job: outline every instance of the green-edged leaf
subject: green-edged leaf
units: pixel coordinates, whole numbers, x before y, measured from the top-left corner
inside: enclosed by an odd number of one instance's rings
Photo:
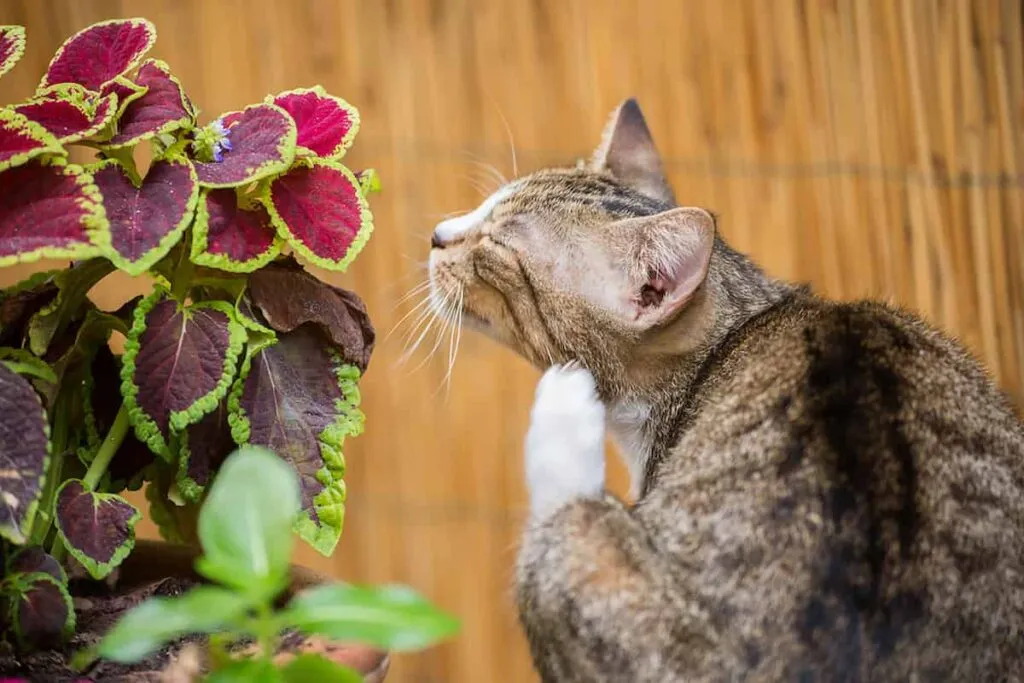
[[[237,592],[214,586],[200,586],[176,598],[150,598],[123,616],[104,638],[98,648],[99,656],[109,660],[125,663],[138,662],[167,643],[189,634],[206,634],[216,632],[232,624],[246,613],[251,604],[248,598]]]
[[[29,574],[7,577],[9,585],[8,613],[5,617],[22,649],[40,649],[57,647],[73,633],[75,624],[75,615],[71,598],[64,583],[48,573],[42,571]]]
[[[171,455],[167,440],[172,429],[178,431],[201,420],[204,415],[214,410],[229,389],[246,335],[244,329],[234,318],[232,305],[221,301],[209,301],[183,306],[159,288],[137,305],[132,328],[126,340],[122,371],[122,391],[138,438],[169,459]]]
[[[365,587],[337,584],[326,584],[309,589],[296,596],[281,615],[281,619],[293,627],[308,634],[315,634],[342,641],[363,643],[386,650],[405,651],[421,649],[453,635],[458,631],[459,624],[456,619],[440,611],[411,589],[403,586]]]
[[[284,683],[283,674],[274,665],[271,661],[259,658],[232,660],[227,665],[208,674],[204,683]],[[305,679],[310,683],[321,683],[321,679]],[[325,679],[322,683],[329,683],[329,679]]]
[[[50,453],[49,428],[46,413],[36,392],[27,380],[5,366],[0,364],[0,472],[4,473],[0,481],[0,536],[16,544],[24,544],[37,506]]]
[[[84,100],[75,93],[65,92],[71,88],[62,88],[57,85],[55,90],[36,97],[26,102],[12,107],[15,111],[38,123],[58,139],[63,146],[95,135],[112,123],[117,107],[117,97],[112,94],[97,101]]]
[[[129,172],[117,160],[107,160],[91,167],[96,184],[102,192],[103,205],[110,229],[102,234],[101,245],[105,253],[117,267],[132,275],[139,275],[147,270],[167,254],[180,239],[193,218],[199,191],[194,170],[186,160],[161,160],[153,163],[141,185],[137,186],[133,181]]]
[[[369,240],[373,228],[372,215],[358,181],[348,168],[335,161],[311,158],[304,159],[290,170],[267,185],[263,200],[279,233],[296,252],[325,269],[344,272]]]
[[[361,433],[364,417],[357,407],[360,399],[356,383],[359,377],[358,369],[343,362],[313,327],[303,326],[280,337],[277,343],[261,348],[250,348],[229,399],[230,421],[235,442],[266,446],[290,464],[300,479],[303,511],[295,527],[299,535],[322,554],[331,555],[340,535],[344,516],[345,487],[342,478],[345,466],[341,448],[346,437]]]
[[[297,145],[317,156],[327,158],[340,158],[351,145],[359,129],[360,117],[357,109],[341,98],[329,95],[320,85],[312,88],[302,88],[282,93],[265,99],[286,110],[296,123],[297,129]]]
[[[90,491],[81,480],[68,480],[57,491],[55,517],[59,534],[69,552],[83,565],[94,579],[103,579],[126,558],[135,544],[134,526],[141,517],[139,510],[118,495]]]
[[[0,171],[19,166],[36,157],[46,154],[64,154],[64,150],[57,139],[42,126],[10,108],[0,108]],[[4,175],[5,185],[9,187],[17,187],[8,181],[8,176]]]
[[[24,54],[26,42],[26,36],[24,27],[16,25],[5,25],[0,27],[0,77],[11,70]]]
[[[380,192],[382,188],[382,184],[379,175],[375,169],[369,168],[355,174],[364,197],[370,194]]]
[[[53,339],[65,331],[73,322],[82,318],[88,312],[82,308],[88,303],[87,296],[90,290],[114,269],[107,259],[99,258],[77,263],[69,269],[59,272],[54,276],[53,281],[57,288],[57,296],[32,316],[28,326],[29,349],[39,356],[45,355]]]
[[[171,74],[169,66],[160,60],[149,59],[141,66],[134,80],[135,85],[146,90],[140,97],[120,91],[132,99],[117,122],[117,132],[102,145],[105,150],[132,146],[142,141],[193,126],[195,113],[179,80]]]
[[[335,349],[344,361],[357,366],[361,372],[365,372],[375,343],[375,332],[363,301],[355,293],[324,283],[292,261],[268,265],[250,276],[249,289],[252,302],[272,328],[279,332],[289,332],[306,323],[314,323],[333,343]]]
[[[115,121],[119,121],[130,104],[137,100],[148,92],[148,87],[143,85],[138,84],[123,76],[120,76],[105,84],[100,91],[102,96],[113,94],[117,96],[117,108],[114,117]],[[106,133],[104,137],[109,137],[113,134],[112,130]]]
[[[78,166],[65,164],[58,158],[47,164],[32,163],[3,171],[4,191],[0,193],[0,266],[23,262],[32,262],[43,258],[83,260],[97,255],[100,251],[98,244],[106,232],[107,224],[101,197],[91,175]]]
[[[38,89],[44,89],[57,83],[76,83],[94,91],[99,91],[104,84],[132,69],[153,45],[156,39],[156,29],[149,21],[139,18],[107,20],[93,24],[68,38],[53,57]]]
[[[213,189],[205,191],[200,199],[193,228],[192,261],[198,264],[233,272],[251,272],[262,267],[274,259],[280,252],[282,241],[275,233],[265,207],[257,205],[251,209],[245,209],[238,206],[238,197],[235,189]]]
[[[363,679],[357,672],[334,662],[318,654],[311,653],[298,655],[285,665],[280,671],[285,683],[360,683]]]
[[[59,380],[53,369],[44,361],[25,349],[0,348],[0,362],[9,369],[23,376],[39,379],[47,383],[56,384]]]
[[[215,160],[197,159],[195,165],[200,184],[205,187],[235,187],[242,186],[284,171],[291,165],[295,155],[296,130],[294,120],[282,109],[272,104],[263,104],[247,107],[232,126],[224,130],[223,139],[216,141],[212,152]],[[223,127],[222,123],[214,132],[219,136]],[[201,149],[198,153],[203,157],[205,150]],[[203,141],[211,135],[200,136]]]
[[[207,577],[264,599],[277,593],[286,583],[293,540],[291,530],[299,504],[298,486],[294,472],[277,456],[263,448],[244,446],[232,453],[225,461],[211,487],[198,519],[198,534],[204,553],[196,568]]]
[[[177,484],[183,498],[191,502],[198,502],[203,491],[226,458],[236,447],[231,435],[226,401],[221,401],[215,410],[207,414],[198,422],[185,428],[178,436],[178,473]]]

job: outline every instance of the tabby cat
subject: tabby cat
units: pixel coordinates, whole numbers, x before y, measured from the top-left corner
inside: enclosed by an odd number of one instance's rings
[[[837,303],[768,276],[721,240],[711,212],[677,205],[641,110],[632,99],[618,107],[592,160],[572,168],[539,171],[505,185],[474,211],[436,226],[429,261],[434,304],[460,300],[465,320],[546,371],[537,389],[525,451],[531,513],[517,564],[517,602],[536,668],[545,682],[790,681],[1024,681],[1024,427],[1007,400],[960,345],[905,311],[876,302]],[[628,505],[604,491],[605,422],[631,467],[635,504]]]

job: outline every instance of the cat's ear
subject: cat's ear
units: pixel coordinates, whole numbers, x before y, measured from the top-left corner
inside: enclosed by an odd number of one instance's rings
[[[631,98],[623,102],[613,114],[604,132],[601,143],[596,150],[591,161],[591,168],[598,170],[607,170],[621,182],[646,195],[663,202],[675,204],[674,196],[665,176],[661,160],[644,117],[636,100]]]
[[[627,315],[643,329],[660,326],[672,321],[683,309],[706,279],[715,238],[715,220],[709,212],[699,208],[685,207],[673,209],[651,216],[620,220],[613,228],[620,230],[627,248]]]

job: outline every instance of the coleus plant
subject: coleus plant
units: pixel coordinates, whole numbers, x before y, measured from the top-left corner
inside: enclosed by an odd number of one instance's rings
[[[343,272],[362,249],[373,227],[366,196],[379,187],[373,170],[353,173],[341,162],[360,126],[357,109],[317,87],[287,91],[199,126],[198,111],[166,63],[144,57],[156,40],[155,27],[143,18],[96,23],[63,43],[30,99],[0,109],[0,266],[50,259],[70,261],[66,267],[37,274],[0,294],[0,529],[6,565],[0,593],[5,625],[21,645],[37,645],[61,639],[75,623],[62,564],[68,553],[93,578],[104,579],[130,553],[140,512],[119,494],[146,484],[151,516],[170,540],[192,536],[180,523],[199,504],[224,458],[238,443],[269,447],[294,470],[301,484],[301,513],[294,527],[299,536],[325,555],[332,552],[341,531],[345,501],[343,442],[363,429],[358,382],[373,349],[374,331],[359,296],[318,280],[300,262]],[[146,278],[152,290],[114,311],[98,310],[87,293],[115,270]],[[24,51],[25,30],[0,25],[0,75],[11,68]],[[75,146],[96,156],[89,164],[74,163],[68,152]],[[151,147],[151,163],[144,170],[135,153],[143,143]],[[113,334],[124,336],[123,355],[111,350]],[[43,613],[65,615],[59,622],[37,618]]]

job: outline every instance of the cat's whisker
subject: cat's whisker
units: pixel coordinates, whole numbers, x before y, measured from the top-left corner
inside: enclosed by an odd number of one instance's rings
[[[429,280],[425,280],[412,288],[397,301],[393,309],[397,309],[400,305],[409,299],[423,292],[431,286]]]
[[[473,162],[482,172],[486,173],[488,178],[497,182],[499,188],[503,185],[508,184],[509,180],[492,164],[481,161],[474,160]]]
[[[514,138],[510,124],[505,116],[501,107],[497,100],[491,95],[487,93],[488,98],[494,106],[503,125],[508,139],[511,155],[511,159],[513,170],[513,179],[519,178],[519,175],[516,148],[515,147]]]
[[[464,310],[463,306],[464,300],[464,289],[460,289],[458,303],[457,319],[453,328],[454,341],[453,346],[450,342],[448,369],[445,378],[445,383],[449,392],[450,392],[452,374],[460,345]]]
[[[479,180],[468,174],[462,174],[461,178],[468,181],[471,186],[483,197],[489,196],[490,193],[487,190],[485,186],[481,184]]]
[[[457,303],[449,300],[453,297],[450,296],[445,299],[441,316],[438,317],[441,323],[437,331],[435,342],[430,351],[416,367],[413,372],[419,370],[426,362],[432,358],[443,341],[446,329],[448,329],[455,314]],[[460,289],[460,298],[461,296],[461,287]]]
[[[398,321],[393,325],[391,329],[386,335],[384,339],[385,343],[405,321],[418,312],[422,313],[423,306],[429,306],[430,302],[430,298],[429,294],[422,298],[422,300],[417,303]]]

